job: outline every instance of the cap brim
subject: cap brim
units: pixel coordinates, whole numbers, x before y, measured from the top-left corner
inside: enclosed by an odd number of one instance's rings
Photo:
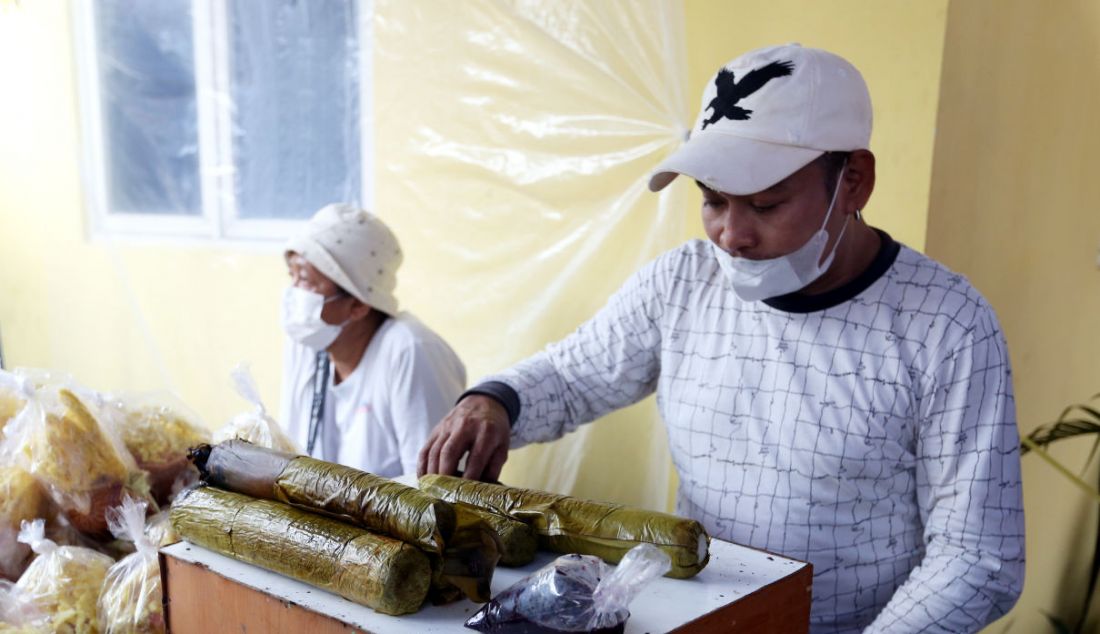
[[[721,133],[697,134],[661,163],[650,177],[649,187],[652,192],[660,191],[681,174],[697,180],[715,191],[737,195],[753,194],[769,188],[822,155],[824,151],[765,142]]]

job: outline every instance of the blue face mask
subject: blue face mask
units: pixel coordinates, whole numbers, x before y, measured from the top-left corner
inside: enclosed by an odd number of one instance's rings
[[[831,264],[847,226],[847,217],[831,252],[822,260],[829,237],[825,228],[831,216],[846,167],[846,162],[841,171],[824,220],[819,230],[812,235],[805,244],[793,252],[776,258],[757,260],[731,256],[714,242],[710,244],[724,275],[740,298],[746,301],[757,301],[791,293],[802,289],[821,277]]]

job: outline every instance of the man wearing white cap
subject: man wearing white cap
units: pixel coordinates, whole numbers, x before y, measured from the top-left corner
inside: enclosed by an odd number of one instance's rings
[[[852,65],[829,52],[790,45],[752,51],[721,68],[708,85],[689,141],[656,169],[649,186],[658,191],[681,173],[695,180],[703,194],[702,218],[709,241],[693,241],[662,255],[634,275],[596,316],[563,341],[472,388],[434,432],[420,455],[420,471],[450,472],[468,450],[466,477],[497,478],[509,447],[550,440],[655,391],[680,481],[677,512],[699,519],[714,536],[813,562],[813,632],[974,632],[1010,609],[1022,588],[1024,547],[1018,439],[1008,354],[996,317],[982,296],[962,277],[862,222],[861,212],[875,185],[875,160],[869,149],[872,105],[863,79]]]
[[[447,343],[408,312],[399,312],[394,290],[402,254],[395,236],[379,218],[353,206],[333,203],[317,212],[299,235],[287,242],[286,260],[291,282],[284,295],[282,322],[288,338],[284,363],[282,418],[292,438],[312,456],[389,477],[415,472],[417,453],[436,423],[451,407],[465,386],[465,367]]]

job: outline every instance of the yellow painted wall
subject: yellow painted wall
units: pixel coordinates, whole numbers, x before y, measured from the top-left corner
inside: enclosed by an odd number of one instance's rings
[[[1035,2],[1028,0],[955,0],[950,4],[930,201],[927,252],[969,277],[995,307],[1006,335],[1013,365],[1021,433],[1056,418],[1065,406],[1100,392],[1100,318],[1100,270],[1096,264],[1100,238],[1100,83],[1100,3],[1090,0]],[[1023,599],[1004,623],[1013,622],[1009,632],[1051,632],[1040,610],[1072,620],[1083,603],[1096,528],[1096,505],[1036,456],[1023,457],[1027,530],[1027,577]],[[1076,469],[1083,465],[1091,442],[1079,439],[1054,447],[1053,454]],[[1096,482],[1095,467],[1085,479]],[[1087,631],[1098,631],[1095,618]]]

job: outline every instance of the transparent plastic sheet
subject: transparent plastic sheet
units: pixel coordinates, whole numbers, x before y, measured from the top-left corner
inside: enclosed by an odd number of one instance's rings
[[[466,627],[480,631],[503,634],[548,634],[556,632],[596,632],[609,634],[622,631],[629,616],[629,605],[645,585],[668,571],[670,564],[668,556],[654,546],[643,544],[629,550],[617,567],[606,566],[599,558],[576,554],[562,556],[503,591],[466,622]]]
[[[689,126],[682,6],[662,1],[469,1],[457,12],[445,1],[378,0],[373,21],[376,173],[375,211],[396,231],[407,254],[397,290],[403,302],[457,346],[474,379],[510,365],[569,333],[598,310],[630,274],[686,237],[687,190],[676,186],[656,195],[646,189],[648,172],[681,143]],[[660,509],[667,508],[670,474],[667,441],[651,400],[552,443],[513,452],[502,477],[505,482]],[[631,460],[610,460],[625,453]]]
[[[346,61],[302,90],[300,67],[280,76],[278,46],[309,47],[296,25],[316,23],[313,13],[340,14],[311,3],[277,3],[266,20],[245,19],[258,8],[230,9],[214,37],[227,37],[228,73],[216,83],[193,82],[216,62],[203,57],[211,42],[195,42],[193,10],[211,11],[205,1],[182,7],[134,8],[117,0],[103,3],[108,20],[139,22],[138,40],[105,51],[109,76],[101,85],[125,149],[117,170],[145,175],[119,185],[117,208],[140,204],[180,216],[195,215],[202,180],[234,182],[220,201],[234,199],[243,218],[264,207],[283,218],[291,206],[313,211],[318,184],[334,174],[347,181],[333,184],[351,200],[357,197],[355,142],[366,137],[374,169],[363,174],[371,199],[362,201],[395,229],[407,254],[397,289],[402,302],[455,346],[473,379],[501,369],[567,334],[597,311],[632,271],[686,237],[687,189],[675,186],[653,195],[644,186],[649,170],[680,143],[690,126],[693,100],[687,99],[683,7],[664,0],[468,0],[459,12],[446,0],[352,2],[370,28],[357,41],[373,60],[369,73],[357,72],[351,33],[329,33],[316,54]],[[258,296],[275,298],[277,269],[239,252],[198,259],[171,251],[148,256],[108,243],[113,296],[126,327],[111,331],[131,352],[113,368],[138,382],[154,376],[166,387],[177,386],[212,418],[223,420],[224,400],[203,369],[245,356],[264,364],[263,391],[274,395],[279,359],[268,338],[277,336],[277,313],[272,302],[266,328],[252,327],[266,313]],[[670,466],[664,432],[651,399],[558,441],[514,452],[504,475],[510,483],[659,509],[667,508]],[[175,282],[179,302],[219,302],[205,320],[227,338],[197,336],[183,349],[178,333],[194,331],[194,323],[157,303],[164,277]],[[196,116],[218,121],[216,138],[206,144],[239,152],[240,165],[199,153],[202,131],[193,126]],[[319,138],[342,140],[325,155],[310,154],[293,141],[290,124]],[[169,94],[142,92],[142,80],[161,76],[166,68],[180,90]],[[209,293],[192,290],[189,277],[171,272],[189,266],[215,284]],[[316,116],[293,116],[287,101],[308,92]],[[159,129],[143,113],[176,122]],[[359,97],[349,87],[354,78],[367,81]],[[257,282],[262,291],[238,294],[240,287]],[[608,457],[630,454],[612,468]],[[360,129],[356,109],[369,124]]]
[[[235,368],[231,374],[237,392],[246,400],[255,406],[255,411],[240,413],[225,425],[214,432],[212,440],[215,444],[234,439],[244,440],[258,446],[287,453],[298,454],[303,453],[283,430],[277,421],[268,414],[259,393],[259,389],[246,365],[242,364]]]
[[[14,586],[21,599],[43,615],[49,631],[57,633],[77,633],[96,632],[96,605],[103,581],[114,560],[106,555],[86,548],[58,545],[45,537],[44,521],[36,520],[25,524],[18,539],[30,546],[37,556]]]
[[[99,596],[97,607],[97,617],[100,631],[115,634],[162,634],[166,631],[158,554],[158,544],[146,538],[146,505],[127,498],[120,507],[108,511],[108,518],[112,533],[117,539],[131,541],[135,547],[135,552],[118,561],[107,572]]]

